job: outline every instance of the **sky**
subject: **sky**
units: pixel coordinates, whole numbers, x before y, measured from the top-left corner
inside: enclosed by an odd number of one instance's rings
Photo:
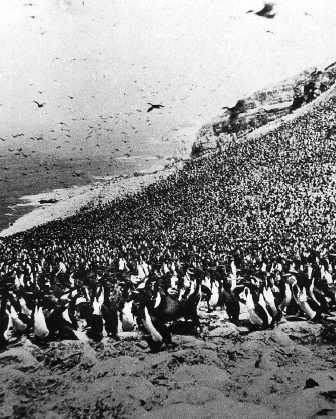
[[[188,157],[199,128],[222,114],[224,106],[233,106],[238,99],[248,96],[254,92],[314,66],[323,67],[336,61],[335,41],[336,37],[336,2],[332,0],[277,0],[274,6],[274,19],[268,19],[256,15],[265,2],[258,0],[0,0],[0,228],[5,227],[27,211],[25,197],[91,183],[100,178],[161,168],[175,158]],[[150,103],[164,106],[148,113]]]
[[[80,148],[92,155],[103,152],[95,144],[111,147],[129,140],[134,142],[133,152],[149,154],[152,144],[181,129],[201,125],[220,113],[223,106],[232,106],[238,98],[318,63],[336,60],[335,42],[336,36],[336,2],[324,0],[319,1],[299,0],[277,1],[275,19],[267,19],[246,12],[250,10],[257,11],[263,7],[263,2],[250,0],[141,0],[2,0],[0,6],[0,37],[2,48],[0,60],[0,145],[0,151],[7,152],[11,144],[25,147],[28,151],[35,147],[53,153],[78,153]],[[163,104],[164,108],[147,113],[148,103]],[[38,144],[36,138],[44,138]]]

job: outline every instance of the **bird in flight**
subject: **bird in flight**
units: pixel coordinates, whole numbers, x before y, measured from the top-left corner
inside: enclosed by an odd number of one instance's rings
[[[148,103],[149,106],[150,104],[150,108],[148,108],[147,112],[150,112],[154,109],[159,109],[165,107],[162,105],[160,105]]]
[[[270,2],[266,2],[263,9],[258,12],[255,13],[256,15],[270,19],[272,19],[274,18],[276,14],[274,11],[274,3]]]
[[[227,109],[229,112],[231,116],[233,116],[246,112],[246,104],[244,100],[238,100],[235,106],[233,107],[228,107],[226,106],[221,109]]]
[[[36,101],[32,101],[37,104],[38,108],[41,108],[46,104],[44,103],[41,104]]]

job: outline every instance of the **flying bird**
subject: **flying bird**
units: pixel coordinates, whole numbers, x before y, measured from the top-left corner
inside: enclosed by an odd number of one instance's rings
[[[258,12],[255,13],[256,15],[270,19],[272,19],[274,18],[276,13],[271,13],[274,12],[274,7],[275,3],[270,2],[266,2],[263,9]]]
[[[241,113],[247,112],[246,111],[246,105],[244,100],[238,100],[235,106],[233,107],[224,107],[221,109],[227,109],[229,112],[231,116],[235,116]]]
[[[150,106],[150,108],[148,108],[147,112],[150,112],[154,109],[159,109],[165,107],[162,105],[160,105],[148,103]]]
[[[41,104],[36,101],[32,101],[37,104],[38,108],[41,108],[46,104],[44,103]]]

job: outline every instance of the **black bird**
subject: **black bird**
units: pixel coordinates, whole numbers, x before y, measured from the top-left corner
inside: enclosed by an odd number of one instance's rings
[[[266,2],[264,8],[258,12],[255,13],[256,15],[270,19],[272,19],[274,18],[276,13],[270,13],[272,12],[274,7],[274,3],[270,3]]]
[[[102,316],[105,322],[105,329],[108,336],[113,338],[119,340],[118,333],[118,312],[124,304],[123,295],[121,287],[117,283],[113,286],[107,282],[108,277],[102,279],[104,294],[104,301],[101,308]]]
[[[244,100],[238,100],[235,106],[233,107],[224,107],[221,109],[226,109],[229,111],[230,115],[231,116],[235,116],[241,113],[245,113],[246,111],[246,104]]]
[[[226,311],[230,321],[238,326],[239,324],[240,307],[239,302],[239,293],[243,291],[244,287],[240,286],[237,287],[235,281],[233,281],[228,278],[224,277],[222,283],[222,289],[220,292],[221,301],[225,304]]]
[[[37,104],[38,108],[41,108],[46,104],[44,103],[41,104],[36,101],[32,101]]]
[[[7,308],[8,291],[6,290],[5,290],[2,295],[0,303],[0,347],[1,349],[8,343],[8,339],[6,335],[5,337],[5,332],[7,331],[9,323],[9,316],[6,310]]]
[[[159,109],[165,107],[162,105],[158,105],[149,103],[147,104],[151,105],[150,108],[148,108],[147,112],[150,112],[154,109]]]

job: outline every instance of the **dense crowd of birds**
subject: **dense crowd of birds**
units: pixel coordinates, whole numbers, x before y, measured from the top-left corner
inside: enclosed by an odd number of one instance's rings
[[[229,142],[225,149],[187,162],[183,169],[135,194],[116,199],[108,204],[96,203],[81,210],[73,217],[52,222],[0,240],[1,307],[0,312],[0,339],[5,345],[11,327],[18,333],[33,333],[37,340],[60,339],[78,339],[77,331],[86,329],[89,337],[100,340],[104,333],[117,339],[119,330],[143,329],[153,350],[171,344],[172,322],[185,318],[196,333],[200,331],[199,304],[204,299],[210,311],[217,306],[225,308],[230,321],[239,324],[242,304],[246,306],[251,325],[265,328],[274,327],[284,315],[299,314],[312,321],[322,321],[336,305],[336,230],[335,226],[336,148],[333,128],[336,117],[336,97],[332,97],[323,103],[316,104],[304,114],[284,122],[271,132],[252,138]]]

